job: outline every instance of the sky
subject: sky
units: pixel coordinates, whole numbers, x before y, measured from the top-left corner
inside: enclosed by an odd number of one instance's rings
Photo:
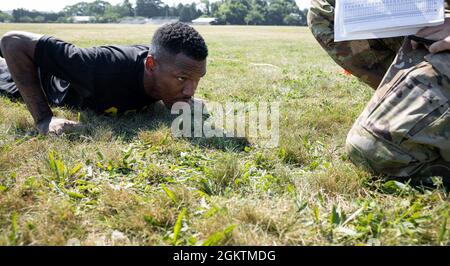
[[[88,2],[92,2],[95,0],[32,0],[0,0],[0,10],[12,10],[18,8],[25,8],[30,10],[49,11],[58,11],[62,10],[66,6],[75,4],[83,1]],[[180,3],[190,3],[194,0],[164,0],[162,1],[170,5]],[[308,8],[310,0],[296,0],[301,9]],[[117,4],[123,2],[123,0],[105,0],[113,4]],[[132,0],[130,2],[134,3],[136,1]]]

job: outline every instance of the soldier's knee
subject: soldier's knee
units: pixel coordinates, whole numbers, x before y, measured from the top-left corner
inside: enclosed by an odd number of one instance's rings
[[[361,136],[357,133],[354,127],[349,133],[346,140],[345,149],[348,156],[351,161],[356,165],[363,167],[372,171],[374,171],[370,163],[370,154],[373,154],[374,150],[374,146],[370,144],[370,140]]]
[[[393,174],[391,170],[396,169],[400,169],[408,165],[410,161],[409,158],[405,160],[404,156],[392,144],[385,141],[380,137],[368,130],[359,123],[362,122],[358,120],[348,134],[345,148],[350,160],[356,165],[363,167],[377,174],[385,174],[389,175]]]
[[[407,177],[412,175],[420,167],[421,163],[416,160],[413,156],[393,143],[386,140],[356,123],[348,135],[345,148],[350,160],[356,165],[361,166],[376,174],[386,175],[396,177]]]

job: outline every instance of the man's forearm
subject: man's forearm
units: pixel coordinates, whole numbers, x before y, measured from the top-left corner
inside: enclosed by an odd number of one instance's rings
[[[14,81],[36,124],[51,118],[53,114],[49,106],[47,98],[41,87],[38,75],[38,70],[33,61],[35,44],[39,36],[31,34],[29,35],[11,34],[8,36],[3,38],[0,44],[1,49],[8,66],[9,70]]]
[[[11,70],[11,67],[9,67],[11,74],[22,97],[36,124],[42,122],[43,120],[51,118],[53,114],[49,106],[47,98],[42,89],[40,83],[37,69],[32,63],[30,64],[27,63],[20,66],[14,66],[17,68],[15,70]],[[7,62],[7,64],[9,59],[5,58]]]

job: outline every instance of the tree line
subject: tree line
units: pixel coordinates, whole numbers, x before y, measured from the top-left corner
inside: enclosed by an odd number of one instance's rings
[[[202,0],[200,6],[194,3],[188,4],[180,4],[173,6],[169,6],[160,0],[137,0],[135,5],[132,5],[129,0],[124,0],[121,4],[113,5],[108,2],[99,0],[90,3],[82,2],[72,5],[67,6],[60,12],[55,13],[51,12],[46,12],[32,11],[22,8],[13,10],[11,15],[4,12],[0,11],[0,22],[31,23],[69,23],[74,22],[73,16],[88,16],[92,18],[90,22],[99,23],[116,23],[125,18],[144,18],[167,17],[177,17],[184,22],[190,22],[199,17],[217,17],[216,24],[224,25],[228,24],[235,25],[306,25],[306,20],[307,10],[300,10],[296,4],[295,0],[220,0],[216,1]]]

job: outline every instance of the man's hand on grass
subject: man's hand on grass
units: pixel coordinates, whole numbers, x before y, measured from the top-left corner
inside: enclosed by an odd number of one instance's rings
[[[436,26],[423,28],[415,35],[426,39],[438,41],[426,48],[432,53],[438,53],[443,51],[450,50],[450,18],[446,18],[444,24]],[[414,49],[418,48],[419,44],[412,40],[412,45]]]
[[[37,124],[36,127],[40,135],[47,135],[51,134],[60,135],[67,131],[72,129],[79,125],[81,125],[77,122],[68,120],[54,117],[52,117],[44,120]]]

